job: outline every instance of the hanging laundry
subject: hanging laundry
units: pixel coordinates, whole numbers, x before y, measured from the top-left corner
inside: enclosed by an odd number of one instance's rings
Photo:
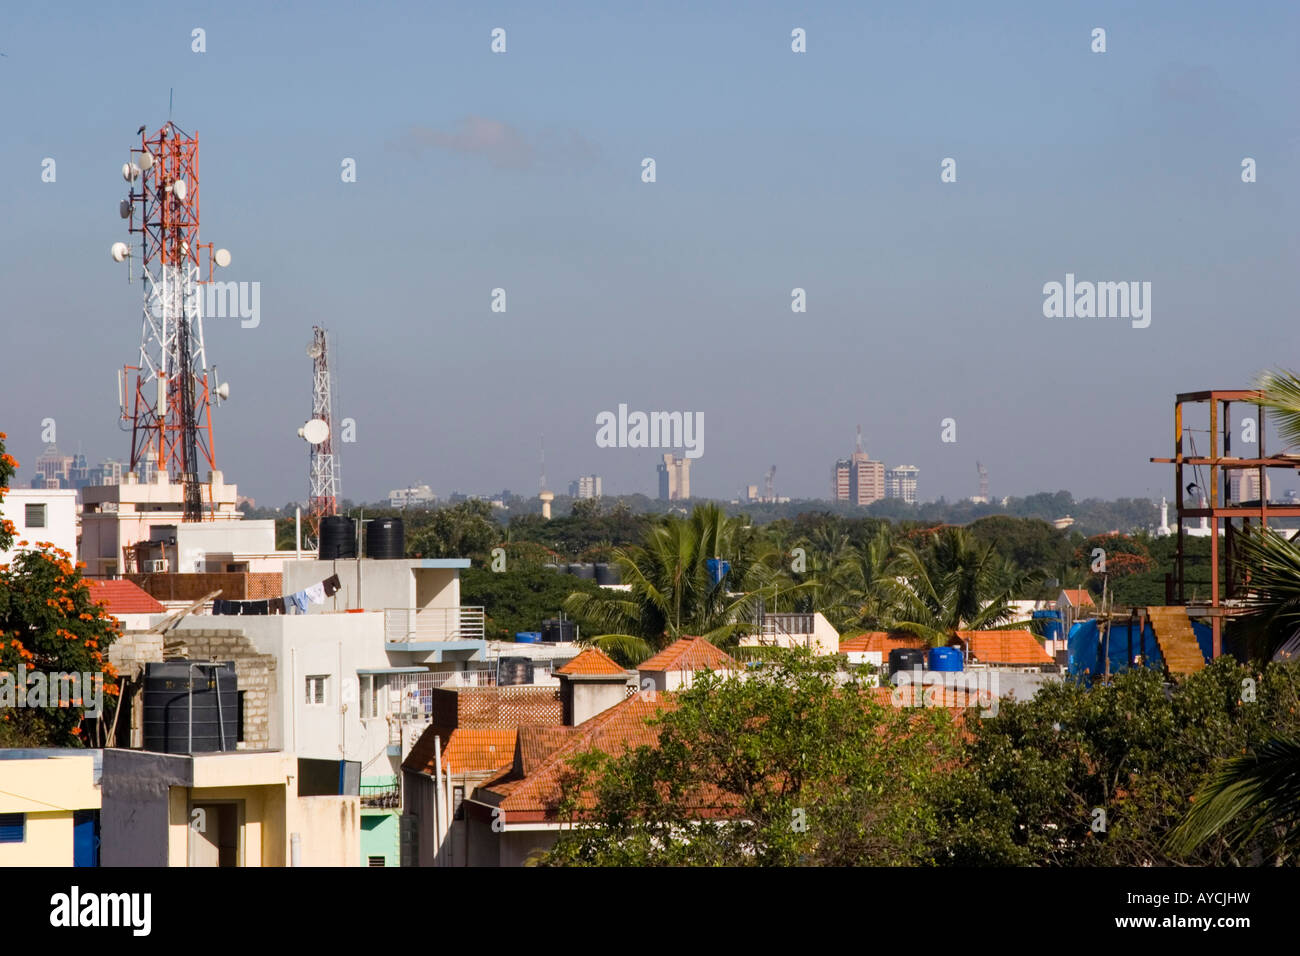
[[[303,591],[299,591],[293,594],[291,598],[300,614],[307,612],[308,600],[306,593]]]
[[[325,595],[330,597],[337,593],[341,588],[341,583],[337,574],[333,574],[322,582]]]
[[[317,583],[305,589],[305,594],[312,603],[318,605],[323,604],[325,600],[325,593],[323,583]]]

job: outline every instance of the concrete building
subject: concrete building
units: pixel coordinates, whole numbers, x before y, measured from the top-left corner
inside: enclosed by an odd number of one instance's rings
[[[864,451],[854,452],[851,458],[849,501],[857,505],[866,506],[885,498],[885,465],[881,462],[871,460]]]
[[[685,500],[690,498],[690,470],[691,460],[687,458],[679,458],[671,453],[665,453],[662,457],[662,462],[657,466],[659,481],[659,500],[669,501],[674,500]]]
[[[0,564],[10,564],[16,551],[35,548],[36,542],[47,542],[75,557],[77,553],[77,494],[76,490],[55,488],[35,489],[9,488],[0,504],[0,516],[12,522],[15,527],[14,547],[7,551],[0,550]],[[27,541],[27,547],[18,547],[19,541]]]
[[[154,482],[137,482],[132,473],[127,473],[120,485],[88,486],[82,490],[81,539],[80,558],[86,565],[86,575],[90,577],[113,577],[126,571],[177,570],[176,566],[165,568],[151,562],[172,560],[171,548],[178,563],[185,555],[176,550],[181,541],[176,528],[183,523],[183,485],[171,482],[166,473],[157,472]],[[225,484],[220,471],[209,473],[209,481],[201,486],[206,520],[201,523],[189,523],[191,529],[204,525],[240,521],[243,514],[236,509],[238,495],[236,486]],[[187,530],[186,535],[203,537],[210,532]],[[150,562],[147,566],[140,566],[141,561]],[[272,531],[271,548],[275,544]],[[259,531],[248,532],[256,537]]]
[[[46,445],[42,452],[35,460],[34,467],[36,474],[31,487],[48,489],[71,488],[69,473],[74,463],[74,456],[67,456],[60,453],[56,445],[51,443]]]
[[[850,490],[852,463],[849,458],[842,458],[837,460],[834,466],[832,480],[832,500],[839,502],[850,502]]]
[[[838,653],[840,644],[840,634],[820,612],[809,613],[780,613],[764,615],[758,632],[741,637],[739,645],[743,647],[805,647],[820,656]]]
[[[580,477],[569,484],[569,496],[577,499],[598,498],[602,496],[602,480],[600,476],[592,474]]]
[[[885,497],[891,499],[900,499],[909,504],[917,504],[917,481],[919,473],[919,468],[911,465],[900,465],[886,470],[885,485]]]
[[[185,866],[359,866],[360,814],[357,767],[339,759],[309,760],[278,752],[221,753],[186,755],[111,749],[103,752],[101,861],[104,866],[180,867]]]
[[[1271,484],[1266,476],[1262,486],[1264,492],[1261,496],[1261,484],[1258,470],[1234,469],[1228,469],[1230,501],[1234,503],[1257,501],[1268,498],[1271,493]]]
[[[393,508],[424,507],[433,505],[437,500],[429,485],[425,484],[401,489],[390,490],[388,497],[389,506]]]
[[[100,781],[102,751],[63,749],[0,749],[0,870],[12,867],[51,867],[94,866],[98,864],[101,798]]]
[[[742,666],[727,654],[705,639],[696,637],[683,637],[638,666],[638,685],[644,690],[665,691],[669,692],[691,687],[695,673],[702,671],[743,672]]]

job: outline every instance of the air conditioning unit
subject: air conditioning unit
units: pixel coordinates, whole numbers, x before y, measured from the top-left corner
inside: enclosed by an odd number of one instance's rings
[[[168,567],[168,563],[166,559],[155,559],[147,562],[149,572],[166,572]]]

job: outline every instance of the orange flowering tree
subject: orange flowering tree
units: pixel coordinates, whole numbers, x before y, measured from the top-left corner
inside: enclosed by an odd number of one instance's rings
[[[107,649],[120,635],[119,623],[94,601],[73,556],[47,542],[19,541],[17,554],[9,565],[0,565],[0,745],[86,746],[86,712],[99,706],[99,719],[111,718],[119,690],[116,671],[107,659]],[[5,451],[4,434],[0,432],[0,515],[3,511],[3,495],[18,464]],[[14,546],[14,526],[0,517],[0,551]],[[76,682],[52,680],[51,675],[78,674]]]

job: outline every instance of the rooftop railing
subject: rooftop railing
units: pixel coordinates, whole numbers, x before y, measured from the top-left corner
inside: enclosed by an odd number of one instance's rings
[[[485,636],[484,607],[446,607],[417,609],[397,608],[385,609],[385,640],[391,643],[471,640],[483,640]]]

